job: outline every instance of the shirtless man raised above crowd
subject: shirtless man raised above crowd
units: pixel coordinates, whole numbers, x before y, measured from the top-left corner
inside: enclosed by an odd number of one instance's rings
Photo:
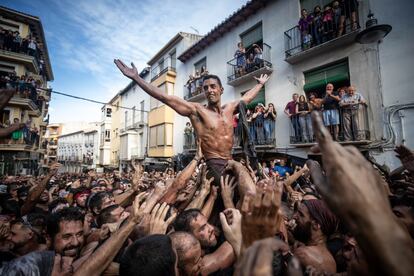
[[[218,180],[228,160],[232,159],[231,151],[233,144],[233,126],[232,122],[234,113],[237,109],[239,104],[238,100],[226,104],[222,106],[221,101],[221,95],[224,89],[218,76],[214,75],[204,75],[202,88],[208,102],[207,106],[197,103],[189,102],[176,96],[167,94],[158,88],[144,81],[139,75],[136,67],[131,62],[132,68],[125,65],[120,59],[114,61],[117,66],[123,74],[137,83],[146,93],[169,106],[181,115],[189,118],[201,143],[201,148],[210,172]],[[254,99],[262,87],[270,78],[265,74],[255,78],[258,83],[250,90],[242,96],[241,100],[248,104]]]

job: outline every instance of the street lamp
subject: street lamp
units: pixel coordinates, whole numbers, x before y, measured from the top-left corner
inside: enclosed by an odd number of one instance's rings
[[[382,24],[378,25],[378,21],[374,16],[370,9],[368,16],[368,20],[366,22],[366,28],[357,35],[355,39],[357,43],[364,44],[368,44],[375,43],[381,40],[392,30],[392,26],[387,24]]]

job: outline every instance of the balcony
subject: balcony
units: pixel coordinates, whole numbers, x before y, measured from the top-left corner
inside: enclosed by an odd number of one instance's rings
[[[124,127],[120,129],[120,130],[121,133],[125,133],[127,131],[134,130],[138,130],[144,128],[147,124],[148,117],[146,112],[141,112],[137,110],[135,116],[132,116],[125,119],[124,123]]]
[[[370,135],[368,117],[367,108],[366,104],[356,104],[349,107],[339,109],[339,125],[338,142],[342,144],[365,145],[370,143]],[[307,147],[315,145],[316,143],[311,124],[310,113],[305,116],[299,117],[299,115],[295,115],[291,117],[290,132],[290,144],[294,145],[297,147]]]
[[[354,43],[356,37],[360,30],[358,11],[358,7],[345,7],[349,10],[345,13],[348,14],[355,19],[345,18],[343,24],[341,24],[341,17],[337,18],[337,23],[333,15],[333,21],[321,22],[319,28],[316,24],[314,20],[308,22],[304,21],[298,25],[284,32],[285,46],[285,61],[291,64],[294,64],[312,57],[317,56],[331,50],[338,48],[342,48],[347,45]]]
[[[143,159],[145,156],[145,149],[140,149],[140,147],[134,147],[132,148],[131,149],[131,160],[138,159]]]
[[[250,139],[255,145],[256,150],[265,150],[270,148],[274,148],[276,146],[275,125],[274,121],[273,124],[265,127],[263,123],[253,122],[248,122],[248,128]],[[243,132],[242,125],[240,124],[233,129],[233,151],[240,150],[242,146],[242,140]],[[188,135],[184,134],[184,145],[183,147],[184,151],[195,151],[197,147],[195,139],[193,135]]]
[[[9,151],[7,150],[14,151],[31,151],[39,149],[39,138],[40,138],[37,134],[33,133],[26,129],[21,130],[22,133],[20,138],[16,140],[17,139],[4,139],[4,138],[0,140],[0,150]]]
[[[157,66],[151,67],[151,82],[153,81],[165,73],[171,71],[169,72],[174,72],[175,75],[176,69],[176,60],[171,58],[170,56],[166,58],[165,58],[156,65]]]
[[[40,74],[39,64],[35,57],[26,54],[13,52],[4,50],[0,50],[0,60],[8,62],[15,63],[23,64],[30,71],[36,74]]]
[[[246,57],[246,64],[244,65],[237,64],[237,60],[241,58],[236,57],[227,62],[227,83],[232,86],[237,86],[243,83],[253,80],[253,77],[258,77],[262,74],[269,74],[273,72],[271,60],[271,47],[263,42],[262,54],[253,59],[249,59],[249,57]]]
[[[191,102],[198,102],[204,99],[205,99],[205,95],[202,90],[202,82],[200,78],[199,80],[195,80],[195,81],[188,84],[184,85],[184,99]]]

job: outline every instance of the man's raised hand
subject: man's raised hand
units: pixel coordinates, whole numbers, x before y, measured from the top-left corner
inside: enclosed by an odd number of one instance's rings
[[[132,68],[127,66],[119,59],[115,59],[114,62],[121,72],[127,77],[131,79],[135,79],[133,78],[139,76],[138,71],[134,64],[132,62],[131,64]]]
[[[171,208],[166,203],[162,203],[161,206],[158,202],[151,212],[150,227],[150,233],[151,235],[156,234],[165,234],[169,225],[173,222],[176,216],[176,213],[173,213],[167,220],[165,219],[168,211]]]
[[[254,77],[255,80],[259,83],[263,85],[269,80],[269,76],[266,74],[261,74],[259,78],[258,77]]]
[[[242,242],[241,222],[242,218],[241,214],[238,209],[230,208],[220,213],[220,219],[226,240],[231,244],[236,255],[238,257],[240,254]]]

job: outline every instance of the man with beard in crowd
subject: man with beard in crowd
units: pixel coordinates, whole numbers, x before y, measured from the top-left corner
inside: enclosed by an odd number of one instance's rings
[[[323,202],[323,201],[316,199],[302,201],[297,211],[293,217],[295,219],[296,225],[294,232],[294,237],[299,241],[304,243],[304,245],[300,246],[294,250],[294,253],[304,267],[310,266],[314,267],[317,271],[324,271],[330,273],[336,273],[336,265],[333,257],[326,246],[327,238],[337,229],[337,221],[335,217]]]

